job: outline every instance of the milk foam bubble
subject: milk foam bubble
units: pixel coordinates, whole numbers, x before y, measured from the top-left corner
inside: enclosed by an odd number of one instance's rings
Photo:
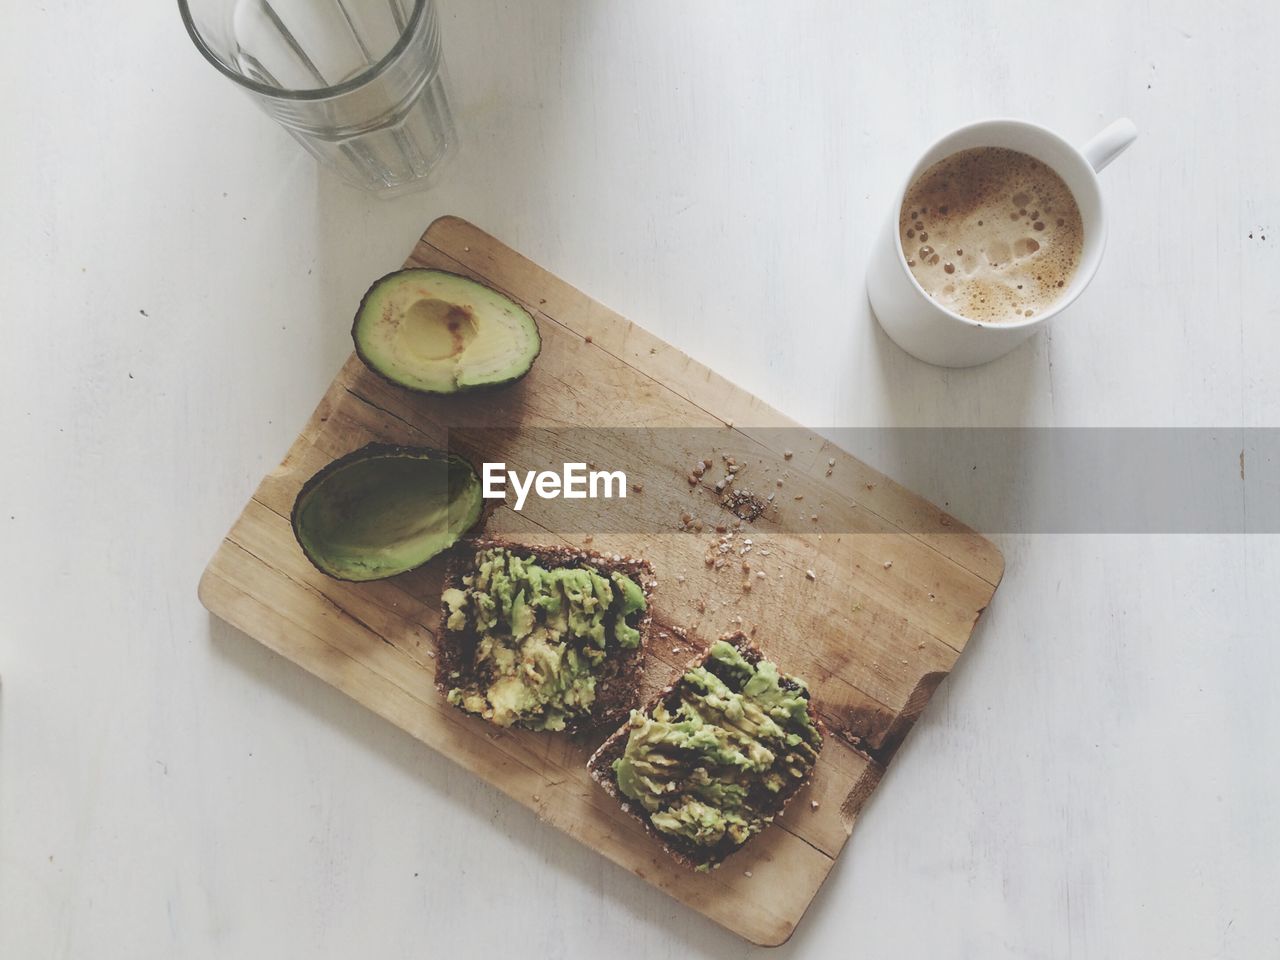
[[[981,147],[954,153],[926,169],[908,189],[900,214],[900,237],[909,268],[925,292],[940,304],[968,318],[983,322],[1009,322],[1036,316],[1053,306],[1067,291],[1079,265],[1083,243],[1083,227],[1077,203],[1063,179],[1045,163],[1027,154],[1005,148]]]

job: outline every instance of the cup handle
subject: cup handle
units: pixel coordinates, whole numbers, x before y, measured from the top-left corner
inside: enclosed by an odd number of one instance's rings
[[[1119,118],[1100,131],[1083,146],[1082,153],[1095,171],[1100,172],[1126,149],[1138,136],[1137,126],[1129,118]]]

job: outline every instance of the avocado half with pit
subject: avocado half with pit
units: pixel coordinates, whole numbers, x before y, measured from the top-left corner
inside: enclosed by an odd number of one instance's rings
[[[362,300],[351,331],[357,354],[371,370],[392,383],[419,392],[444,395],[516,382],[528,372],[541,349],[540,333],[531,314],[513,300],[469,278],[438,270],[404,269],[377,280]]]
[[[341,581],[369,581],[383,579],[413,570],[450,547],[480,520],[483,503],[480,483],[473,466],[461,457],[430,448],[370,444],[331,463],[306,482],[296,499],[290,516],[294,533],[307,558],[322,572]]]

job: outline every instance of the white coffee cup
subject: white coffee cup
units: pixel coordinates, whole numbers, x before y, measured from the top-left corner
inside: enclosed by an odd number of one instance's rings
[[[988,362],[1006,354],[1069,306],[1088,285],[1100,264],[1107,233],[1104,203],[1096,174],[1131,144],[1138,134],[1135,125],[1129,119],[1117,119],[1079,149],[1044,127],[1029,122],[1007,119],[994,119],[969,124],[939,139],[924,153],[896,193],[885,228],[872,253],[867,275],[868,296],[875,314],[890,339],[919,360],[948,367],[966,367]],[[910,271],[901,244],[899,217],[906,192],[920,174],[937,162],[957,152],[976,147],[1003,147],[1035,156],[1059,174],[1073,193],[1082,218],[1083,240],[1080,262],[1067,290],[1053,306],[1032,318],[1020,318],[998,323],[974,321],[940,305],[923,290]]]

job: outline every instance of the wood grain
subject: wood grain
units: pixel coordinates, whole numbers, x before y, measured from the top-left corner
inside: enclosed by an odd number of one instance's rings
[[[1001,577],[1004,562],[994,545],[813,433],[804,432],[755,398],[574,289],[464,221],[444,217],[431,225],[406,263],[464,272],[516,298],[535,314],[544,340],[543,354],[525,382],[480,400],[425,398],[396,389],[370,374],[354,357],[345,364],[279,467],[264,479],[204,573],[199,592],[205,607],[494,785],[560,829],[720,924],[761,945],[787,940],[845,844],[859,811],[909,729],[960,654]],[[810,490],[840,534],[807,534],[765,519],[751,536],[768,547],[768,584],[745,593],[741,576],[723,576],[703,560],[716,535],[671,531],[596,536],[594,548],[646,556],[658,570],[655,616],[649,683],[664,684],[698,644],[740,624],[787,671],[809,679],[819,709],[833,730],[809,791],[778,824],[710,876],[677,867],[587,776],[583,764],[595,741],[498,730],[447,706],[433,689],[440,570],[436,564],[388,582],[355,585],[330,580],[311,567],[294,542],[286,516],[301,484],[326,462],[373,439],[436,444],[461,427],[716,427],[758,463],[786,464],[794,489]],[[559,540],[554,527],[528,508],[525,515],[499,509],[488,527],[527,542]],[[717,509],[702,487],[685,492],[705,510]]]

